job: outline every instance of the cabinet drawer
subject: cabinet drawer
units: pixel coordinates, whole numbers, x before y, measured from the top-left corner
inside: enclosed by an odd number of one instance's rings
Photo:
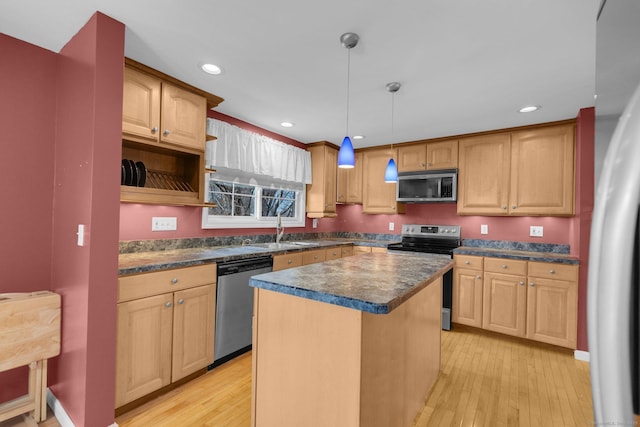
[[[479,256],[461,255],[454,255],[454,268],[461,268],[479,270],[483,270],[483,257]]]
[[[540,262],[528,262],[528,276],[541,278],[570,281],[578,281],[578,266],[574,265]]]
[[[354,256],[354,247],[352,246],[344,246],[342,247],[341,248],[341,253],[342,257]]]
[[[216,283],[216,263],[204,265],[167,270],[119,277],[118,282],[118,302],[121,302],[161,294],[208,284]]]
[[[298,252],[299,253],[294,253],[281,255],[277,255],[273,257],[273,271],[277,271],[290,268],[298,267],[302,265],[302,253]]]
[[[367,253],[371,253],[371,247],[367,246],[354,246],[354,255],[358,255]]]
[[[320,249],[318,250],[314,250],[303,252],[302,257],[303,255],[303,265],[311,264],[316,263],[322,262],[326,260],[326,253],[324,249]]]
[[[337,247],[333,248],[327,249],[326,248],[325,257],[326,260],[330,260],[337,259],[342,257],[342,253],[341,248]]]
[[[525,276],[527,273],[527,262],[525,261],[507,259],[484,257],[484,272],[492,272],[504,274],[518,275]]]

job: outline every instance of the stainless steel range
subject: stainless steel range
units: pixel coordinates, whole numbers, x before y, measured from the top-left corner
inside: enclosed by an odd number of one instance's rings
[[[388,251],[406,251],[439,254],[447,254],[453,257],[453,250],[461,245],[461,230],[460,226],[454,225],[434,225],[404,224],[402,227],[402,242],[388,245]],[[450,270],[443,278],[442,329],[451,330],[452,290],[453,274]]]

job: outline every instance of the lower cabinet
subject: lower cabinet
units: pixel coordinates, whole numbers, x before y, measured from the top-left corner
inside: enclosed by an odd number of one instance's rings
[[[304,265],[312,264],[340,258],[354,255],[354,247],[349,245],[350,246],[341,246],[325,249],[315,249],[278,255],[273,255],[273,271],[277,271],[290,268],[298,267]]]
[[[485,257],[482,264],[477,261],[469,262],[470,258],[483,258],[455,255],[455,262],[453,292],[454,297],[452,318],[454,322],[464,324],[515,336],[575,349],[577,344],[578,266],[543,262],[524,261]],[[469,264],[475,264],[476,269],[470,269]],[[476,267],[483,264],[481,270]]]
[[[216,265],[211,264],[200,266],[127,276],[119,278],[117,317],[116,391],[115,402],[116,407],[122,406],[187,376],[213,363],[213,349],[215,324]]]
[[[477,327],[482,327],[483,293],[483,284],[482,257],[472,256],[460,256],[456,255],[454,258],[454,272],[453,281],[452,322],[464,324]]]

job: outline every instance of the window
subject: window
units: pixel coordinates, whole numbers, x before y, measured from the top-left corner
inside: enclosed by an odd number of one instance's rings
[[[278,213],[280,214],[283,226],[305,226],[305,194],[304,185],[285,182],[258,182],[255,177],[236,178],[222,177],[208,174],[206,200],[217,205],[213,207],[203,208],[203,228],[271,228],[276,226]]]

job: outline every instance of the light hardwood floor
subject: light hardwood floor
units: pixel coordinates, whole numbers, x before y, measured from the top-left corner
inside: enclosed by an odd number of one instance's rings
[[[416,419],[413,427],[438,426],[593,426],[588,363],[575,360],[571,350],[510,337],[456,324],[453,332],[442,331],[442,372],[422,410]],[[251,354],[246,354],[225,364],[181,387],[117,418],[116,422],[122,427],[173,426],[205,426],[248,427],[250,422]]]

